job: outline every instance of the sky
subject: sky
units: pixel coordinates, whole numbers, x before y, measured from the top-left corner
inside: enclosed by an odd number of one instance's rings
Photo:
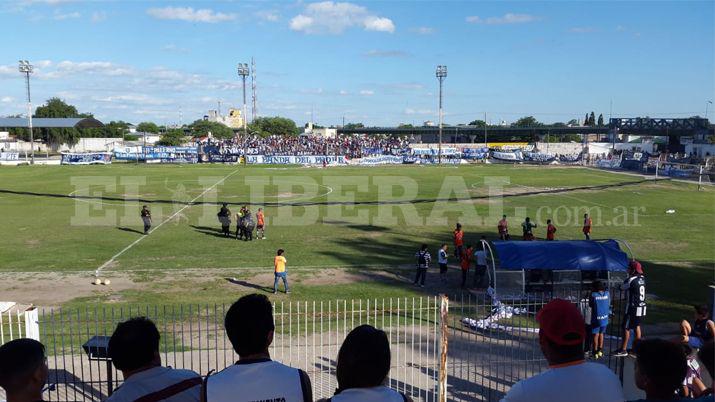
[[[236,64],[255,58],[258,116],[287,116],[301,125],[310,120],[325,126],[358,121],[370,126],[389,126],[438,121],[438,83],[434,70],[439,64],[449,67],[444,90],[444,123],[459,124],[486,117],[490,123],[511,122],[529,114],[546,123],[579,119],[592,110],[606,117],[675,117],[704,116],[707,102],[715,99],[715,1],[527,1],[372,1],[368,2],[254,1],[131,1],[7,0],[0,2],[0,117],[26,111],[25,84],[16,62],[26,58],[36,67],[31,82],[33,105],[56,96],[105,122],[119,119],[130,122],[152,121],[164,124],[189,123],[221,105],[222,111],[242,105],[242,87]],[[715,120],[715,107],[709,106],[709,117]]]

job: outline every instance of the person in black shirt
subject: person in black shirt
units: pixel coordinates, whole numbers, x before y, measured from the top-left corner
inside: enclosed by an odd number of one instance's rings
[[[431,256],[427,249],[427,245],[423,244],[420,249],[415,256],[417,260],[417,272],[416,277],[414,281],[414,285],[424,287],[427,269],[431,260]]]
[[[5,390],[7,401],[14,402],[33,402],[42,401],[42,391],[48,376],[48,370],[44,346],[38,341],[27,338],[20,338],[0,346],[0,386]]]
[[[623,335],[621,348],[613,356],[622,357],[626,356],[630,353],[627,349],[630,337],[630,331],[634,331],[634,338],[633,343],[640,341],[642,336],[641,327],[641,323],[646,314],[646,294],[644,272],[640,263],[634,259],[629,262],[628,272],[629,278],[625,280],[621,289],[626,291],[627,297],[627,304],[622,325]]]
[[[151,217],[151,213],[147,207],[146,205],[143,205],[140,215],[142,219],[144,226],[144,233],[145,235],[149,234],[149,231],[151,227],[152,221]]]
[[[222,232],[224,236],[229,237],[230,235],[231,211],[227,208],[227,204],[223,203],[222,207],[217,215],[222,227]]]
[[[523,240],[525,240],[529,241],[534,240],[533,229],[537,227],[536,223],[531,222],[529,217],[526,217],[524,222],[522,224],[523,236]]]
[[[709,319],[709,309],[707,305],[698,305],[693,307],[695,315],[692,324],[686,320],[681,321],[681,335],[680,342],[689,344],[693,348],[699,349],[707,342],[713,340],[715,337],[715,322]]]

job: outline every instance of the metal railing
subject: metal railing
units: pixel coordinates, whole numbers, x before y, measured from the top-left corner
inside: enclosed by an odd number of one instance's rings
[[[444,389],[448,400],[474,400],[497,401],[516,382],[546,369],[547,365],[540,351],[535,313],[554,295],[544,294],[497,304],[488,296],[464,293],[449,297],[449,313],[440,320],[440,309],[446,309],[447,298],[432,296],[422,297],[302,302],[280,300],[274,304],[275,336],[269,351],[273,359],[306,371],[312,380],[315,399],[331,396],[337,386],[335,373],[338,350],[348,332],[357,325],[368,324],[385,330],[390,342],[392,357],[389,385],[419,401],[437,401],[439,390]],[[190,369],[204,375],[210,370],[221,370],[238,360],[223,330],[223,319],[229,305],[197,305],[124,307],[88,306],[82,309],[49,309],[41,311],[38,317],[40,339],[46,346],[50,371],[45,401],[92,401],[106,399],[111,389],[120,385],[122,376],[105,361],[89,359],[81,347],[93,336],[110,336],[116,324],[131,317],[145,316],[153,320],[161,333],[160,350],[163,364],[177,368]],[[609,328],[613,333],[608,337],[606,351],[617,350],[619,317],[614,317]],[[607,358],[602,360],[618,373],[620,369],[616,359]],[[584,291],[561,296],[577,302],[584,296]],[[614,313],[620,311],[620,296],[616,293],[613,298]],[[440,353],[447,351],[446,358],[440,365]],[[486,324],[479,327],[473,323],[486,320]],[[444,374],[440,388],[440,369]],[[0,401],[4,397],[0,389]]]

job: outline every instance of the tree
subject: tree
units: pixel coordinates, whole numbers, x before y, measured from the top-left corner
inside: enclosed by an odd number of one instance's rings
[[[477,120],[479,119],[471,121],[468,125],[471,126],[475,126],[481,128],[485,127],[486,126],[486,122],[482,120]]]
[[[249,132],[257,134],[264,137],[269,135],[288,136],[295,136],[299,134],[299,131],[294,121],[287,118],[275,116],[276,117],[261,117],[257,118],[248,126]]]
[[[224,139],[233,138],[235,134],[232,129],[221,123],[208,121],[208,120],[199,119],[190,124],[189,128],[193,137],[200,137],[208,135],[210,132],[214,138]]]
[[[158,145],[167,146],[178,146],[182,145],[185,141],[186,137],[183,130],[175,129],[171,129],[161,135],[160,139],[157,143]]]
[[[603,126],[604,125],[604,121],[603,114],[599,114],[597,125],[599,126]]]
[[[33,117],[44,118],[64,118],[91,117],[91,115],[84,114],[80,114],[77,110],[75,106],[67,104],[60,98],[54,97],[47,100],[45,104],[37,107]],[[49,144],[76,144],[80,136],[79,130],[72,128],[45,128],[37,130],[39,135],[34,136],[35,140],[39,138]]]
[[[561,122],[556,122],[551,125],[554,127],[566,127],[567,125],[565,123]]]
[[[593,111],[590,113],[589,120],[589,125],[591,126],[595,126],[596,122],[595,117],[595,115]]]
[[[142,122],[138,124],[137,129],[138,132],[154,133],[158,133],[159,132],[159,128],[155,123],[151,122]]]
[[[345,124],[343,128],[346,129],[350,129],[363,128],[365,127],[363,123],[357,122],[359,123],[349,123]]]
[[[577,119],[572,119],[568,121],[567,125],[570,126],[578,126],[579,124]]]
[[[413,128],[415,127],[411,124],[407,123],[400,123],[397,128],[401,128],[406,129]]]
[[[586,126],[590,125],[589,124],[589,115],[587,112],[584,119],[584,121],[583,125]]]
[[[532,116],[526,116],[519,119],[514,123],[513,122],[512,127],[538,127],[543,126],[543,123],[539,122]]]

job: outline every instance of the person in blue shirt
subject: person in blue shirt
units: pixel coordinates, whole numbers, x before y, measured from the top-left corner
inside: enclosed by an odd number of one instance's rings
[[[610,295],[603,282],[599,280],[594,282],[593,287],[593,291],[590,296],[591,318],[591,329],[593,338],[592,347],[592,356],[597,359],[603,356],[603,346],[605,333],[609,322],[610,306]]]

